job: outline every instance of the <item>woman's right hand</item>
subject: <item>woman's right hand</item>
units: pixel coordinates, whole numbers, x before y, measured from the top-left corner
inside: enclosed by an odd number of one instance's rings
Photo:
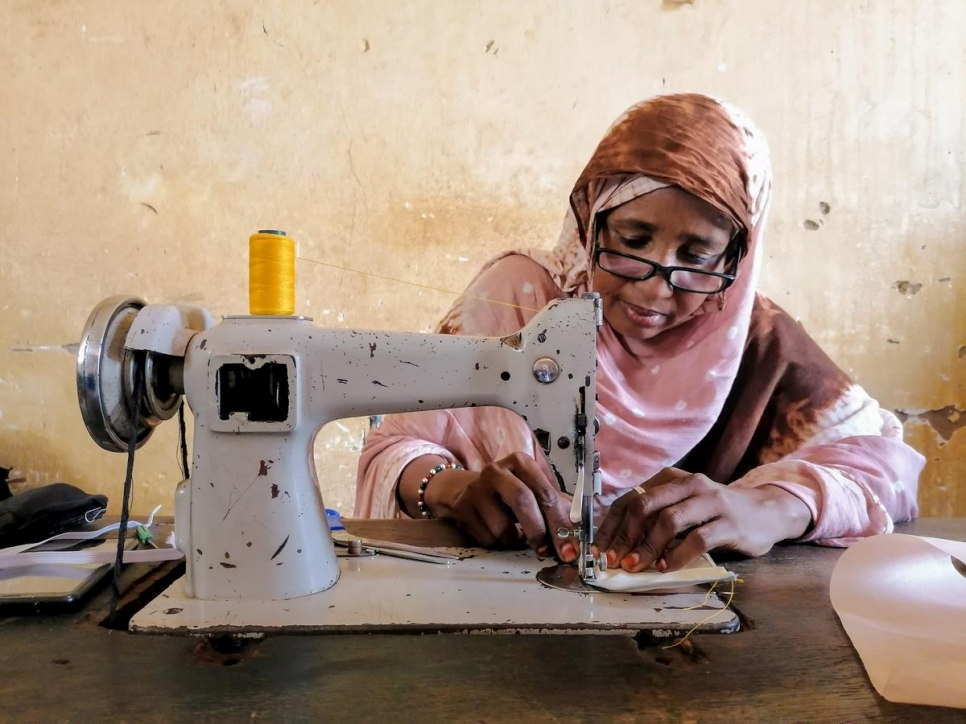
[[[521,547],[525,542],[541,556],[549,557],[555,548],[562,561],[571,562],[577,558],[576,541],[572,538],[559,538],[555,532],[560,528],[573,529],[569,517],[571,499],[547,478],[533,458],[523,453],[514,453],[487,465],[480,472],[448,469],[433,476],[425,491],[424,502],[435,517],[453,521],[484,548]],[[428,471],[435,463],[423,464],[428,457],[415,460],[408,466],[401,482],[404,497],[412,485],[405,485],[410,469],[417,477],[425,466]]]

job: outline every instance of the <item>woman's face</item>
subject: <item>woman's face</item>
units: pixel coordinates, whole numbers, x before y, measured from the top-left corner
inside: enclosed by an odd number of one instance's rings
[[[611,210],[597,221],[598,244],[603,249],[618,251],[671,267],[686,267],[701,271],[724,272],[726,267],[733,226],[718,210],[706,202],[676,187],[667,187],[636,198]],[[594,272],[592,290],[601,294],[604,317],[634,353],[636,343],[647,341],[689,319],[707,298],[708,294],[682,291],[671,287],[660,272],[641,282],[614,275],[597,266]]]

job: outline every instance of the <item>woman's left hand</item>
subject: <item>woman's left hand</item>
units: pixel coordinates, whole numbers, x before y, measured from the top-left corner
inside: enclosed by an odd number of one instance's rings
[[[753,488],[734,488],[714,482],[706,476],[668,467],[643,485],[643,494],[633,489],[614,502],[596,534],[595,549],[606,552],[609,567],[619,567],[630,572],[638,572],[652,565],[660,571],[678,569],[705,553],[716,549],[730,550],[751,556],[764,555],[776,542],[801,536],[811,523],[811,512],[800,499],[774,484]]]

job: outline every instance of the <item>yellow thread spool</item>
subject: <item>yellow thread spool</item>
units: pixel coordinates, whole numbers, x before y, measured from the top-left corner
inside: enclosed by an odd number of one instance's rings
[[[254,315],[293,315],[295,310],[295,268],[296,246],[294,240],[288,237],[284,231],[272,230],[261,230],[250,237],[249,258],[249,314]]]

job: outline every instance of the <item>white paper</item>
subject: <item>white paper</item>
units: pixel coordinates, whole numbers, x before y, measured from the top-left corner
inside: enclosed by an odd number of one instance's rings
[[[611,569],[601,572],[598,579],[584,581],[589,585],[612,592],[633,593],[669,589],[727,580],[734,580],[737,575],[716,564],[706,553],[679,570],[661,573],[650,568],[633,574],[620,569]]]
[[[966,708],[966,578],[954,567],[951,556],[966,563],[966,543],[948,540],[897,534],[870,537],[855,544],[842,554],[832,574],[830,592],[832,604],[861,659],[875,689],[888,701]]]

